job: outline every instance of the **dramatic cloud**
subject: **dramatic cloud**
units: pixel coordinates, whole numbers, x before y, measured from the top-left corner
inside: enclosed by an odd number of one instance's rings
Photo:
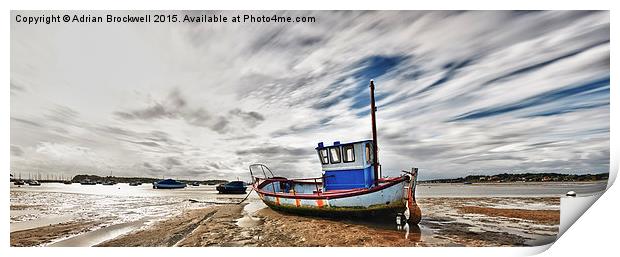
[[[19,146],[11,145],[10,147],[11,155],[14,156],[22,156],[24,152],[23,151]]]
[[[368,80],[376,80],[380,160],[386,175],[396,175],[401,170],[419,166],[422,179],[508,172],[555,172],[578,173],[608,172],[609,166],[609,145],[610,33],[609,12],[563,11],[520,12],[500,11],[454,12],[339,11],[335,12],[269,11],[189,11],[176,14],[269,15],[316,16],[316,23],[268,23],[64,24],[34,25],[11,23],[11,170],[16,173],[31,170],[68,174],[90,173],[157,177],[247,179],[247,166],[255,162],[265,163],[281,176],[317,176],[321,170],[314,148],[318,142],[355,141],[370,138]],[[14,12],[10,15],[42,15],[37,11]],[[89,12],[100,16],[108,12]]]

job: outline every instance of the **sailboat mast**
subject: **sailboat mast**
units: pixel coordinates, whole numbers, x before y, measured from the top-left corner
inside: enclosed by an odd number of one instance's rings
[[[376,113],[375,115],[376,110],[374,92],[375,87],[374,85],[374,81],[370,79],[370,94],[371,112],[372,130],[373,144],[374,168],[375,186],[378,185],[379,173],[378,146],[377,140],[376,117]]]

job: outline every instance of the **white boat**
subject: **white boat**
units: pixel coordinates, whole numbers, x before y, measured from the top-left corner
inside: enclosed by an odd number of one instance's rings
[[[382,178],[378,159],[374,96],[374,84],[371,79],[370,86],[372,129],[373,139],[348,143],[335,142],[328,146],[322,142],[315,148],[322,166],[322,176],[314,178],[292,179],[275,176],[269,168],[262,164],[255,164],[250,166],[250,172],[253,182],[252,186],[264,203],[272,209],[304,215],[339,217],[358,217],[362,218],[375,217],[381,219],[400,219],[404,216],[409,223],[416,224],[421,220],[421,211],[415,200],[418,169],[413,168],[400,176],[388,178]]]

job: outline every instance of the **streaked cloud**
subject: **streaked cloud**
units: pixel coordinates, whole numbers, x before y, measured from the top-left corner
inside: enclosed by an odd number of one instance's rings
[[[89,173],[187,178],[245,178],[249,163],[266,163],[283,176],[316,176],[321,170],[314,148],[318,142],[353,141],[370,138],[368,80],[375,79],[377,90],[380,159],[386,174],[394,175],[413,166],[421,168],[421,178],[440,178],[504,172],[557,172],[580,173],[605,172],[609,170],[609,27],[609,11],[544,11],[536,12],[485,11],[467,12],[445,11],[316,11],[223,11],[224,15],[251,13],[318,17],[315,24],[258,24],[55,24],[36,26],[11,22],[11,170],[74,174]],[[39,15],[37,11],[14,11],[10,14]]]

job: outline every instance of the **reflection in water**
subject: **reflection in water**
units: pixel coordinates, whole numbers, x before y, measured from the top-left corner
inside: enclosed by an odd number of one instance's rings
[[[408,240],[419,242],[421,239],[421,232],[420,228],[417,224],[413,224],[405,223],[406,224],[402,226],[398,224],[397,229],[399,231],[404,231],[405,239],[410,239]]]
[[[403,214],[397,215],[396,218],[396,227],[398,231],[405,231],[405,239],[409,239],[409,240],[418,242],[421,241],[421,231],[420,227],[416,224],[411,224],[408,222],[408,210]]]
[[[405,227],[406,227],[406,231],[405,238],[411,240],[411,241],[420,242],[422,238],[422,234],[419,225],[415,224],[409,225],[410,224],[406,224]]]
[[[107,240],[112,239],[140,228],[145,225],[148,219],[144,218],[136,221],[112,225],[91,231],[56,242],[47,245],[53,247],[69,247],[78,246],[82,247],[87,246],[94,246]]]

